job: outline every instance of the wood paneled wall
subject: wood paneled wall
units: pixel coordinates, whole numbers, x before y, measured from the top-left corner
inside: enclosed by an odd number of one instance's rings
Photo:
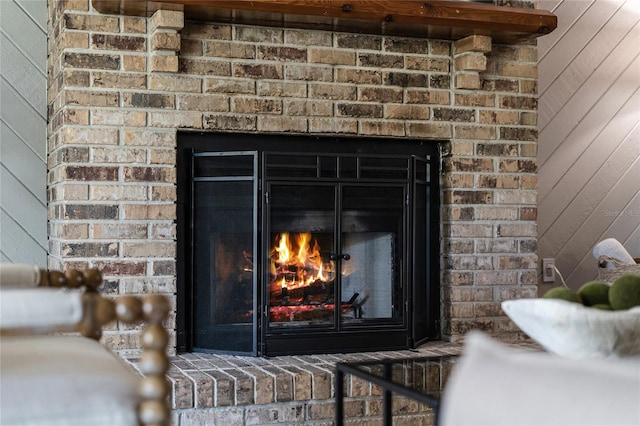
[[[592,256],[592,247],[605,238],[617,238],[634,257],[640,256],[640,0],[540,0],[537,7],[551,11],[558,16],[558,30],[538,40],[539,52],[539,213],[538,217],[539,257],[555,257],[557,267],[572,288],[597,277],[596,261]],[[540,293],[550,286],[542,285]]]
[[[0,261],[5,262],[36,264],[42,266],[46,265],[47,241],[46,184],[46,119],[47,111],[46,88],[46,73],[47,41],[46,37],[47,9],[46,0],[0,0]]]

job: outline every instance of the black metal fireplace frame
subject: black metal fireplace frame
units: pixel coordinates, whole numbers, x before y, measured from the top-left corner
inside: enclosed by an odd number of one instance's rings
[[[412,237],[410,241],[415,242],[414,233],[419,232],[426,235],[427,259],[411,258],[407,261],[414,265],[426,262],[427,267],[422,269],[425,276],[420,279],[425,281],[420,298],[414,296],[417,290],[413,283],[418,268],[412,267],[405,291],[412,292],[404,297],[407,302],[404,322],[396,326],[385,326],[346,330],[336,333],[327,333],[310,330],[306,332],[268,332],[262,321],[263,315],[260,311],[265,302],[259,298],[256,302],[254,329],[258,330],[254,337],[255,342],[253,354],[262,356],[313,353],[359,352],[375,350],[395,350],[412,348],[425,341],[440,339],[440,278],[439,263],[440,243],[439,196],[439,144],[445,141],[366,137],[339,137],[300,135],[179,132],[177,154],[177,240],[178,246],[176,271],[177,275],[177,352],[190,352],[194,350],[193,339],[194,315],[190,307],[193,294],[191,265],[193,256],[190,240],[191,190],[191,157],[194,152],[224,151],[248,151],[290,152],[295,145],[295,152],[310,153],[322,151],[347,154],[355,152],[359,155],[392,156],[401,152],[428,161],[428,174],[426,178],[428,191],[428,223],[406,228]],[[258,202],[259,226],[254,232],[259,235],[263,225],[263,207]],[[407,254],[413,255],[414,243],[410,244]],[[261,283],[255,297],[261,297]],[[410,212],[411,218],[415,213],[415,208]]]

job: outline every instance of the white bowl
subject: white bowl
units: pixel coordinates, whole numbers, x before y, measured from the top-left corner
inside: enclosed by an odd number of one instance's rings
[[[609,311],[586,307],[580,304],[558,299],[519,299],[502,302],[502,309],[519,328],[547,350],[562,356],[579,359],[585,358],[622,357],[633,357],[640,356],[640,307],[619,311]]]

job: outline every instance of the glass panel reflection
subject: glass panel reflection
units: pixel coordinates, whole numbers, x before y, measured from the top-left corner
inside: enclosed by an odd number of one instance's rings
[[[375,320],[401,320],[403,299],[401,283],[402,245],[405,187],[388,187],[344,186],[343,191],[342,230],[342,300],[352,300],[356,308],[353,315],[342,315],[344,324]]]

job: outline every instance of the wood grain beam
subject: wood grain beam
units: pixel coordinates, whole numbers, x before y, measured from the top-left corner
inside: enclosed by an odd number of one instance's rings
[[[548,11],[533,9],[515,8],[457,1],[375,0],[167,0],[160,2],[141,0],[92,0],[94,8],[102,13],[149,16],[159,9],[184,10],[186,19],[192,20],[291,27],[312,28],[342,31],[361,32],[419,37],[441,37],[449,39],[456,39],[472,34],[490,35],[498,41],[512,42],[524,39],[530,39],[549,33],[557,27],[557,17]]]

